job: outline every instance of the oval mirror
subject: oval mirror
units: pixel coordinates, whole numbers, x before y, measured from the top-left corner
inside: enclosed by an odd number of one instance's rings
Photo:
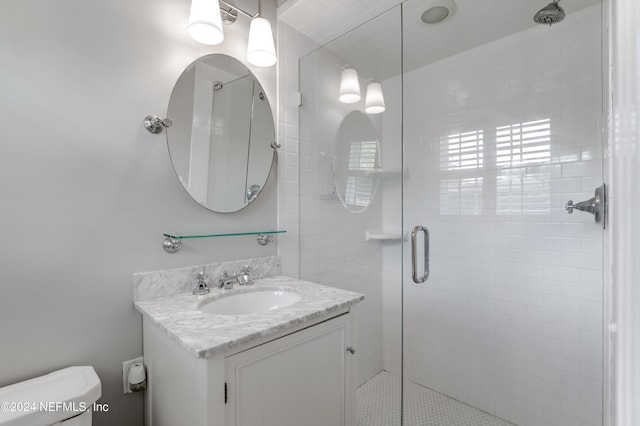
[[[168,149],[174,169],[182,185],[196,202],[213,211],[223,213],[235,212],[247,206],[259,196],[269,176],[275,156],[275,151],[271,145],[275,140],[275,131],[272,111],[264,90],[258,80],[245,65],[230,56],[219,54],[210,54],[195,61],[186,68],[177,81],[170,97],[167,116],[174,122],[167,130]]]
[[[364,212],[375,197],[378,182],[376,171],[381,169],[380,154],[380,146],[376,130],[370,119],[363,113],[359,111],[352,111],[342,121],[337,132],[334,166],[334,176],[337,194],[344,207],[349,211],[355,213]]]

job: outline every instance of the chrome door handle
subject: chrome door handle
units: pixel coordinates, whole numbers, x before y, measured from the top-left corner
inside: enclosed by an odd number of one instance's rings
[[[428,279],[429,275],[429,232],[427,228],[423,226],[418,225],[413,228],[411,234],[411,242],[412,264],[412,278],[415,283],[424,283]],[[420,277],[418,276],[417,267],[417,233],[421,231],[424,233],[424,274]]]

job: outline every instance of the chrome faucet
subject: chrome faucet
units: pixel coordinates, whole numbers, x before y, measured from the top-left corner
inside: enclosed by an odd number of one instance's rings
[[[192,292],[194,296],[195,295],[204,295],[209,294],[210,290],[205,280],[204,281],[205,271],[203,267],[202,271],[198,272],[197,277],[197,281]]]
[[[234,284],[243,285],[247,285],[254,284],[249,273],[254,269],[248,265],[242,267],[240,274],[230,276],[226,270],[223,271],[223,275],[218,281],[217,287],[220,289],[232,289]]]
[[[233,284],[237,282],[237,276],[229,276],[228,271],[224,270],[222,276],[218,281],[217,287],[220,289],[229,289],[233,288]]]
[[[237,276],[238,280],[237,280],[239,285],[249,285],[253,284],[250,274],[253,270],[252,266],[246,265],[241,268],[241,272],[242,273]]]

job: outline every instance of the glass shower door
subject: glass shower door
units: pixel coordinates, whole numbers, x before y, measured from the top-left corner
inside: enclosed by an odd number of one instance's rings
[[[402,199],[401,68],[400,11],[399,6],[300,59],[299,67],[302,102],[299,112],[299,186],[300,278],[364,294],[365,300],[354,307],[355,324],[354,349],[355,370],[353,379],[357,386],[357,424],[365,426],[399,426],[401,421],[401,377]],[[361,99],[346,104],[340,87],[344,93],[348,88],[359,88]],[[377,109],[373,108],[372,93],[380,83],[385,110],[380,112],[379,91],[377,98]],[[379,52],[382,47],[389,55],[381,56]]]
[[[568,11],[566,20],[551,27],[534,24],[529,15],[521,22],[504,22],[505,32],[487,40],[485,28],[465,25],[469,13],[460,2],[456,16],[434,28],[418,22],[423,2],[410,0],[404,4],[403,139],[404,143],[403,192],[404,253],[403,258],[403,425],[603,425],[603,228],[590,213],[566,211],[566,202],[588,200],[603,181],[601,8],[599,3]],[[442,50],[443,39],[458,43]],[[450,30],[459,35],[454,39],[446,37]],[[480,20],[484,10],[473,10]]]
[[[431,27],[420,22],[424,1],[409,0],[302,58],[299,64],[301,94],[299,151],[300,277],[304,279],[365,294],[365,301],[356,307],[357,426],[535,425],[603,425],[603,309],[606,291],[603,276],[603,230],[591,214],[564,208],[567,203],[591,199],[603,180],[602,15],[600,1],[584,1],[577,8],[566,6],[567,19],[550,27],[533,24],[532,13],[517,3],[501,5],[513,19],[488,29],[477,22],[492,22],[492,10],[478,2],[459,2],[456,14],[446,21]],[[385,104],[384,113],[367,113],[366,91],[375,82],[381,83]],[[355,69],[362,98],[353,104],[340,101],[341,86],[352,73]]]

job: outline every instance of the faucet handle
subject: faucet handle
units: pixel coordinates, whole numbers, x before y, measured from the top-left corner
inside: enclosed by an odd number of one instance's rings
[[[205,271],[203,267],[202,271],[198,272],[197,275],[197,281],[192,292],[195,295],[199,295],[199,296],[207,294],[211,291],[210,290],[205,280],[204,281]]]
[[[241,272],[244,274],[248,274],[254,270],[254,268],[250,265],[245,265],[241,267]]]
[[[237,277],[232,277],[229,275],[227,270],[223,270],[222,276],[218,279],[218,288],[231,289],[233,286],[233,279]]]

